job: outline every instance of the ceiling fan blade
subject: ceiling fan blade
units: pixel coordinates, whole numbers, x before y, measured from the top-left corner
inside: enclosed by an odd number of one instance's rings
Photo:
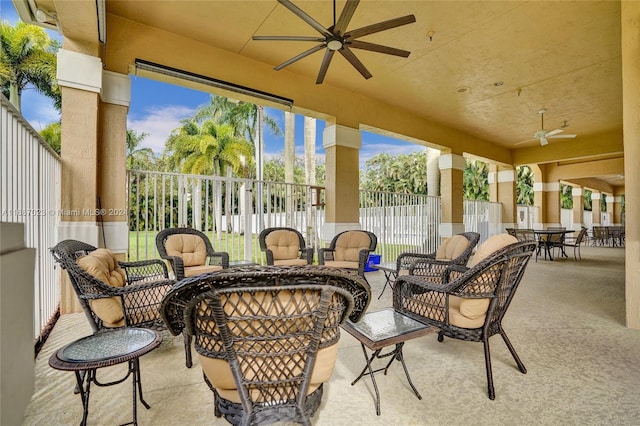
[[[253,36],[252,39],[255,40],[278,41],[305,41],[320,42],[324,42],[326,39],[319,37],[297,36]]]
[[[347,0],[347,1],[335,26],[333,30],[335,34],[343,35],[358,5],[360,0]]]
[[[350,48],[354,48],[387,54],[403,57],[408,57],[411,52],[391,47],[361,41],[357,40],[352,41],[347,43]]]
[[[533,141],[538,140],[537,138],[531,138],[533,139],[528,139],[514,144],[514,146],[519,145]]]
[[[556,135],[557,134],[563,132],[563,130],[561,129],[557,129],[550,131],[546,132],[545,136],[547,137]]]
[[[276,0],[281,4],[316,30],[324,36],[332,36],[333,34],[305,12],[294,4],[289,0]]]
[[[541,146],[544,146],[548,144],[548,141],[546,137],[543,136],[539,138]]]
[[[344,36],[352,40],[361,37],[371,34],[416,22],[415,15],[408,15],[401,17],[392,19],[363,27],[347,32]]]
[[[574,138],[578,135],[574,134],[565,134],[561,135],[555,135],[549,136],[547,135],[548,138]]]
[[[277,70],[280,70],[289,65],[299,60],[316,52],[325,48],[325,44],[320,44],[299,54],[277,66],[273,69]]]
[[[322,84],[326,75],[329,65],[332,59],[335,52],[335,51],[328,49],[326,49],[324,57],[317,77],[316,84]]]
[[[345,46],[342,49],[338,50],[361,74],[366,80],[372,77],[372,74],[368,70],[349,48]]]

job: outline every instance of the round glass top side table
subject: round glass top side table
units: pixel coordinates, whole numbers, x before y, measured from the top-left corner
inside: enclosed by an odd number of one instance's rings
[[[129,424],[137,425],[137,398],[148,410],[151,406],[145,402],[143,398],[139,364],[139,357],[151,351],[159,346],[162,340],[161,336],[157,331],[144,328],[131,328],[127,327],[102,331],[77,340],[61,348],[49,358],[49,365],[55,369],[75,372],[77,385],[83,404],[83,416],[81,425],[85,426],[87,422],[91,382],[98,386],[110,386],[124,382],[129,376],[133,375],[133,420]],[[96,375],[96,369],[128,362],[127,374],[121,379],[105,383],[98,382]]]

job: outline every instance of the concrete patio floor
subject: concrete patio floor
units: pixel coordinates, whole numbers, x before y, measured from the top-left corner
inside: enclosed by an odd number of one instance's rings
[[[640,331],[626,328],[624,306],[624,248],[582,247],[583,260],[562,259],[552,262],[532,259],[504,322],[504,328],[528,370],[526,376],[520,373],[501,339],[497,336],[490,339],[496,398],[493,402],[487,396],[482,344],[448,339],[438,343],[434,334],[407,342],[404,349],[406,361],[414,383],[424,399],[418,401],[407,383],[400,365],[394,363],[387,376],[376,375],[381,397],[381,415],[376,417],[373,386],[366,376],[354,386],[350,384],[365,363],[360,344],[346,332],[342,333],[339,356],[331,381],[325,385],[323,401],[312,421],[316,425],[489,425],[637,425],[640,421]],[[224,425],[227,421],[214,417],[211,392],[203,381],[197,358],[192,369],[185,368],[182,338],[164,333],[162,346],[140,359],[144,396],[151,410],[138,405],[139,425]],[[79,337],[91,334],[83,314],[63,315],[36,360],[36,389],[23,424],[28,426],[48,424],[69,425],[78,424],[82,416],[80,396],[73,393],[75,378],[72,373],[54,370],[48,366],[48,359],[55,350]],[[92,387],[88,423],[95,425],[114,425],[131,421],[131,381],[107,388]],[[385,280],[382,272],[369,272],[367,277],[372,286],[371,311],[392,305],[389,289],[377,300]],[[98,378],[104,381],[122,376],[125,367],[117,366],[98,370]]]

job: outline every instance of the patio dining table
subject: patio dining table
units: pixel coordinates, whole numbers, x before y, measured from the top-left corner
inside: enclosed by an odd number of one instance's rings
[[[563,241],[566,234],[570,234],[575,232],[575,230],[550,229],[542,230],[535,230],[534,228],[533,232],[535,236],[538,243],[538,250],[536,253],[536,260],[540,248],[544,249],[545,256],[545,260],[547,260],[547,255],[549,256],[549,260],[552,261],[554,260],[552,252],[553,246],[554,236],[558,236],[561,238],[557,241]],[[564,244],[557,245],[561,251],[561,256],[568,257],[564,249]]]

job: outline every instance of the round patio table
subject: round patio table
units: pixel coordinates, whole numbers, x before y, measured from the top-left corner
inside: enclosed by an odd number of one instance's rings
[[[111,330],[101,331],[73,342],[63,347],[51,356],[48,364],[55,369],[75,372],[77,383],[77,390],[80,394],[83,405],[83,417],[81,422],[82,426],[87,424],[90,391],[91,383],[95,383],[98,386],[110,386],[124,382],[129,376],[133,375],[133,421],[125,424],[137,425],[137,398],[148,410],[151,406],[143,400],[139,363],[139,357],[151,351],[160,345],[162,338],[158,332],[150,329],[125,327]],[[115,365],[128,361],[128,368],[126,376],[121,379],[105,383],[98,382],[96,375],[96,369]]]

